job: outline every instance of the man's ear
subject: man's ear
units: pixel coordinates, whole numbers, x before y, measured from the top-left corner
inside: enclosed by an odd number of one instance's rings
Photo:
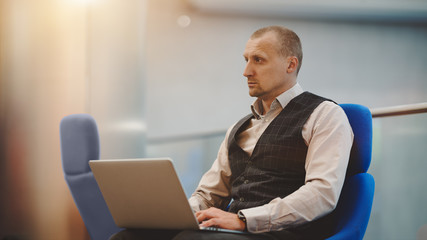
[[[297,58],[298,57],[292,56],[288,58],[287,65],[287,73],[291,73],[296,71],[298,66],[299,62]]]

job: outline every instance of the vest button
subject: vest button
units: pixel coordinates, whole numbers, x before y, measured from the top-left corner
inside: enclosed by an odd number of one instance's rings
[[[245,180],[244,183],[244,184],[248,184],[249,182],[249,180]]]
[[[240,202],[244,202],[244,198],[242,197],[238,200],[240,200]]]

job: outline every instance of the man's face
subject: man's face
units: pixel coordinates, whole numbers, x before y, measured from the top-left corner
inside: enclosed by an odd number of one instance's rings
[[[243,75],[247,78],[250,96],[260,98],[265,101],[274,100],[279,95],[294,85],[296,81],[287,72],[287,68],[289,59],[279,54],[278,49],[278,44],[275,33],[271,32],[268,32],[258,38],[248,40],[248,41],[243,55],[247,63]]]

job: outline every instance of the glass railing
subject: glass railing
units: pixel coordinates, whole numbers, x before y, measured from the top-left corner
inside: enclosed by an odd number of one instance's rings
[[[427,144],[427,103],[407,105],[386,108],[371,109],[373,116],[373,155],[369,172],[374,176],[376,184],[374,200],[370,221],[364,239],[369,240],[390,240],[423,239],[416,237],[421,231],[427,231]],[[218,132],[177,137],[148,139],[147,152],[147,157],[157,157],[164,156],[172,158],[185,191],[188,197],[194,191],[203,173],[207,171],[215,159],[220,145],[225,135],[225,130]]]
[[[153,138],[148,140],[146,151],[147,157],[168,157],[172,159],[178,175],[188,198],[196,188],[203,174],[209,169],[216,158],[218,150],[224,138],[226,130],[210,133],[197,134],[185,136],[165,138]]]
[[[371,110],[373,117],[373,152],[371,165],[368,172],[373,175],[376,182],[374,200],[370,221],[364,239],[369,240],[416,240],[427,239],[427,154],[427,103],[405,105]]]

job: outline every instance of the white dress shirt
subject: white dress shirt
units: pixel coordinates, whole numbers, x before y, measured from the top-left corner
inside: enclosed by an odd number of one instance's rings
[[[247,220],[247,228],[249,232],[257,233],[261,232],[276,231],[297,226],[316,219],[330,213],[336,206],[344,181],[353,139],[353,133],[345,113],[338,105],[329,101],[324,101],[314,110],[303,127],[302,136],[308,148],[305,164],[306,176],[304,185],[293,193],[283,198],[275,198],[267,204],[260,206],[241,210]],[[223,207],[227,205],[231,190],[230,178],[232,173],[229,166],[227,145],[230,131],[234,126],[228,129],[224,140],[220,147],[217,158],[210,169],[203,176],[198,187],[189,200],[190,204],[195,211],[206,209],[210,207]],[[276,98],[266,115],[262,116],[262,105],[259,99],[255,101],[251,108],[254,115],[248,127],[237,137],[238,145],[250,156],[258,140],[270,123],[292,99],[303,92],[301,85],[297,84]]]

